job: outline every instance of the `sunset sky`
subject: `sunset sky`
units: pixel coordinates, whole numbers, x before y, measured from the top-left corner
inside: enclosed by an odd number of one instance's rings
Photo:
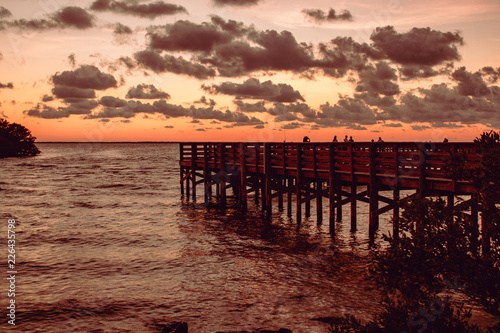
[[[496,0],[361,0],[357,1],[291,0],[175,0],[159,1],[107,0],[32,0],[0,1],[0,117],[25,125],[41,141],[299,141],[306,134],[313,141],[331,141],[335,134],[340,139],[351,134],[356,141],[367,141],[381,137],[386,141],[442,141],[445,136],[451,141],[470,141],[483,131],[500,128],[500,2]]]

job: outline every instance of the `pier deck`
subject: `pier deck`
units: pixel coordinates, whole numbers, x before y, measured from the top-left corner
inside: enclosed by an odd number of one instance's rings
[[[261,143],[241,142],[210,143],[188,142],[180,144],[180,175],[182,195],[195,201],[197,197],[196,185],[204,184],[204,199],[207,203],[212,197],[212,187],[215,186],[215,195],[224,206],[226,202],[227,189],[231,187],[242,209],[246,209],[248,193],[255,192],[255,202],[261,201],[262,209],[270,218],[274,199],[278,199],[278,209],[283,210],[283,196],[287,195],[287,213],[292,216],[292,202],[295,201],[297,223],[301,222],[303,204],[306,217],[310,216],[310,203],[315,199],[318,222],[323,220],[323,198],[328,198],[330,230],[334,232],[334,222],[342,219],[342,205],[351,204],[351,230],[356,230],[356,200],[369,203],[369,220],[370,236],[378,227],[378,216],[392,209],[397,221],[401,201],[400,190],[415,190],[415,194],[426,196],[434,195],[447,196],[449,205],[454,205],[454,195],[470,195],[469,205],[473,218],[477,219],[475,190],[471,183],[463,179],[451,178],[446,171],[451,156],[459,156],[464,159],[464,169],[475,169],[481,161],[473,143],[438,143],[380,142],[338,143],[300,143],[278,142]],[[382,196],[389,191],[393,193],[391,197]],[[364,190],[358,193],[359,186]],[[379,208],[381,202],[386,205]]]

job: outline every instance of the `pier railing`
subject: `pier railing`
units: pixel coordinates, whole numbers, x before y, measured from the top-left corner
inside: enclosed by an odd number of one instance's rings
[[[327,180],[332,169],[338,179],[346,182],[369,183],[375,180],[381,185],[431,189],[465,193],[470,193],[474,191],[468,182],[459,178],[451,178],[445,168],[452,155],[460,155],[464,162],[463,169],[472,169],[478,167],[480,158],[473,143],[404,143],[398,142],[322,143],[290,143],[284,142],[274,143],[235,143],[231,142],[217,143],[190,143],[180,143],[180,165],[188,167],[194,166],[229,171],[244,169],[248,172],[263,173],[268,170],[275,174],[283,176],[297,176],[297,172],[301,172],[304,178],[315,178]],[[333,166],[331,166],[330,150],[333,150]]]

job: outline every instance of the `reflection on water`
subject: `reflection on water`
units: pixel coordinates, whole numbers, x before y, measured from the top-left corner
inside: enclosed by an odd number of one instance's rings
[[[370,256],[366,207],[361,202],[358,211],[358,233],[349,233],[349,207],[345,206],[344,222],[338,223],[336,236],[332,238],[328,232],[328,224],[317,225],[314,213],[299,226],[284,213],[274,212],[271,224],[263,219],[259,207],[252,204],[244,214],[230,204],[227,209],[180,200],[178,161],[178,146],[171,144],[38,144],[43,154],[33,158],[9,159],[0,161],[2,176],[0,186],[2,233],[1,244],[6,244],[6,220],[12,217],[17,221],[17,300],[18,330],[33,332],[157,332],[160,324],[172,320],[188,321],[190,332],[216,332],[286,327],[295,332],[326,332],[328,327],[312,318],[350,313],[368,321],[376,313],[381,296],[366,275]],[[382,215],[379,234],[390,230],[389,215]],[[1,307],[5,309],[7,298],[1,298]],[[6,281],[2,279],[1,290],[6,290]]]

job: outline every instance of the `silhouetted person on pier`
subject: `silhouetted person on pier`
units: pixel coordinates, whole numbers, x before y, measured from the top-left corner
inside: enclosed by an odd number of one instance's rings
[[[334,136],[333,142],[338,142],[337,137],[338,136]]]
[[[349,142],[347,134],[344,139],[344,142]]]
[[[349,142],[354,142],[353,138],[352,137],[351,135],[349,138]]]
[[[303,141],[304,142],[310,142],[310,138],[308,136],[304,136]]]
[[[446,143],[448,143],[448,139],[446,138],[444,138],[443,142]]]
[[[379,137],[377,142],[385,142],[380,138],[382,137]]]

